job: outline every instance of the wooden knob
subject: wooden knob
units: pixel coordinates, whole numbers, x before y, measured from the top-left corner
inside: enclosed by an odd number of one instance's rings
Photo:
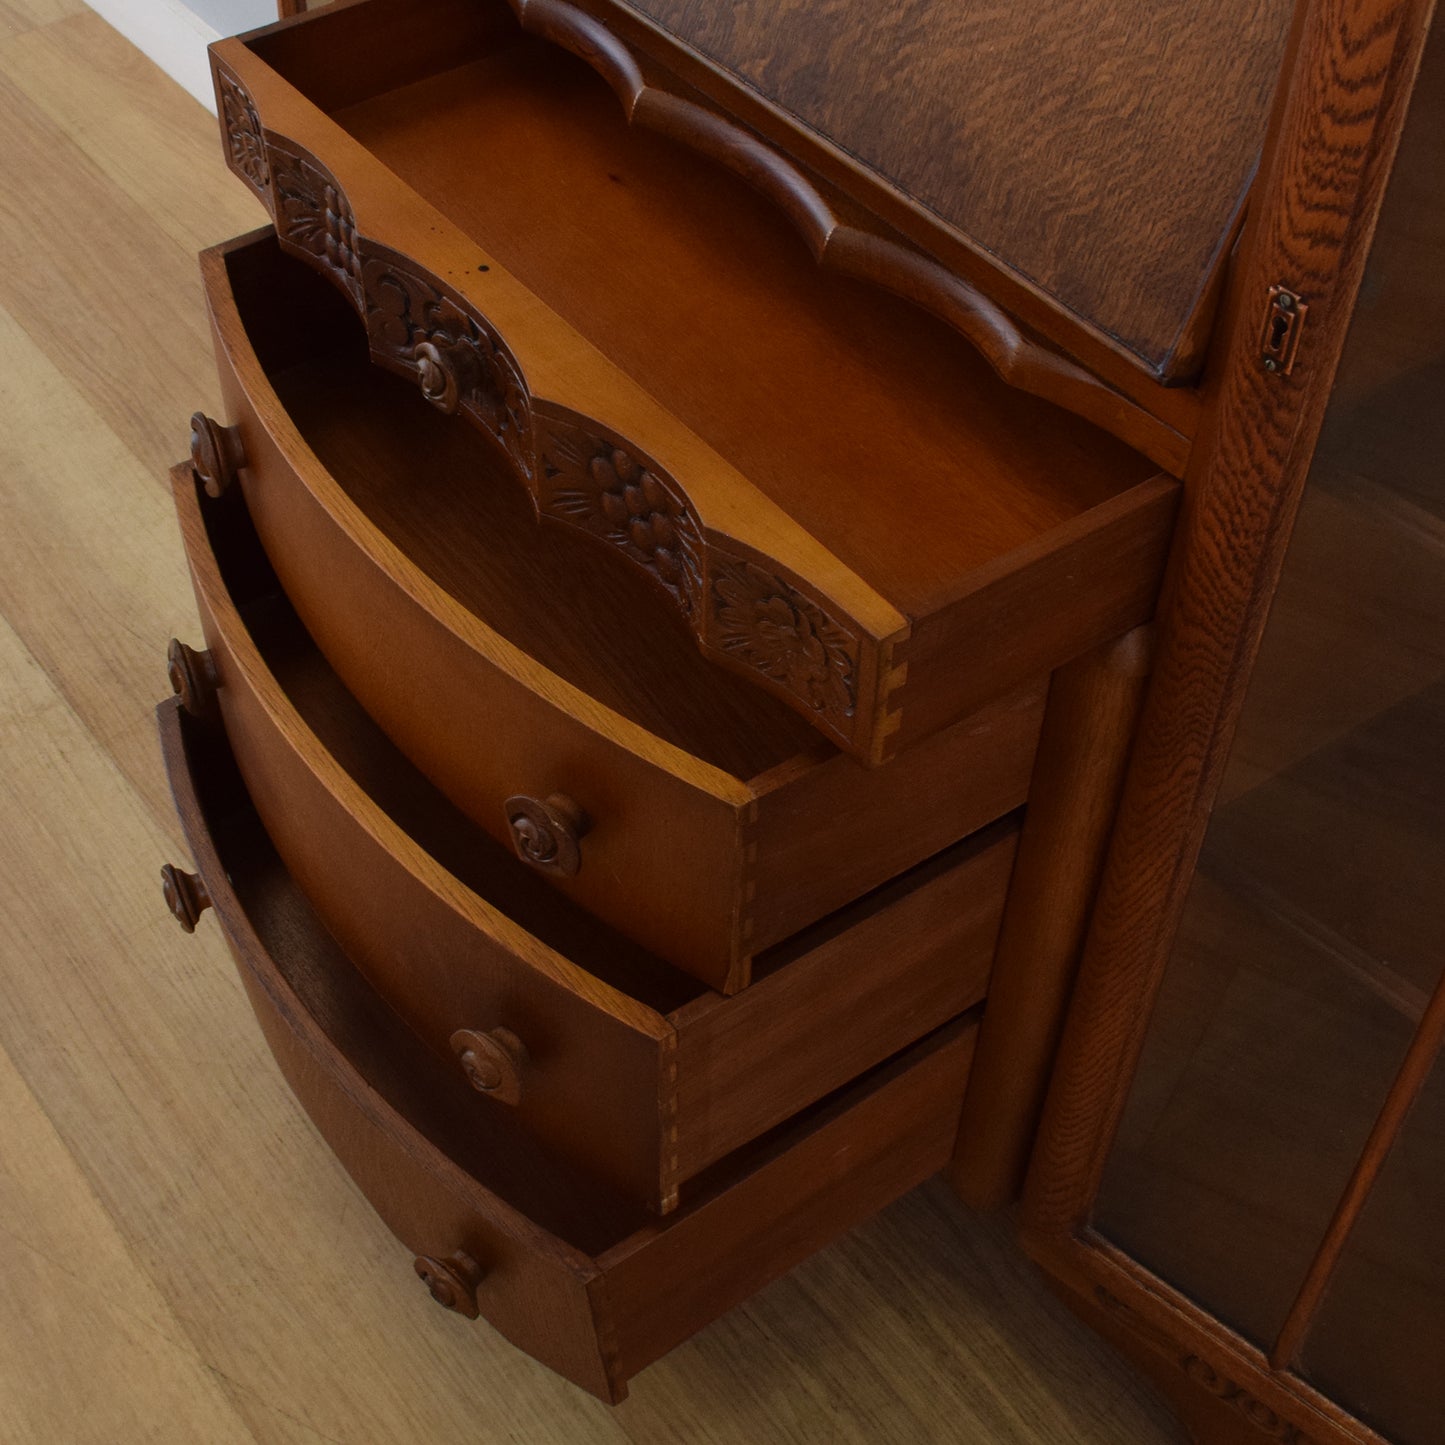
[[[457,1251],[444,1260],[426,1256],[417,1257],[414,1261],[415,1272],[426,1285],[433,1299],[446,1308],[473,1320],[479,1316],[478,1289],[484,1277],[484,1272],[475,1260],[465,1252]]]
[[[523,1071],[530,1058],[520,1039],[508,1029],[496,1028],[486,1032],[464,1029],[452,1034],[450,1042],[473,1089],[504,1103],[514,1105],[520,1101],[523,1087]]]
[[[204,883],[198,875],[183,871],[170,864],[162,866],[163,896],[172,914],[185,932],[193,933],[200,916],[212,904]]]
[[[238,428],[225,427],[198,411],[191,418],[190,449],[193,470],[209,496],[219,498],[235,480],[238,472],[246,464]]]
[[[515,849],[519,857],[539,870],[561,876],[575,876],[581,868],[580,840],[592,827],[591,821],[583,809],[567,795],[555,793],[540,801],[522,794],[508,798],[505,807]]]
[[[215,692],[219,681],[213,658],[208,651],[197,651],[175,638],[171,638],[167,651],[168,676],[172,688],[186,712],[199,718],[212,714],[215,704]]]

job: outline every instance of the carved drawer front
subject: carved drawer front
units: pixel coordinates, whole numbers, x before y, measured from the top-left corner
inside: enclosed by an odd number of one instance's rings
[[[759,957],[756,982],[733,998],[716,994],[597,922],[460,813],[402,757],[340,684],[278,590],[237,491],[211,500],[188,468],[178,467],[172,480],[208,647],[204,654],[173,644],[171,675],[189,717],[224,727],[254,806],[294,881],[364,976],[445,1067],[451,1092],[474,1115],[510,1114],[538,1139],[636,1204],[667,1213],[688,1179],[984,998],[1017,829],[1008,818]]]
[[[369,364],[356,323],[334,293],[262,234],[204,257],[229,426],[221,431],[242,455],[236,483],[287,598],[343,683],[400,750],[481,828],[516,851],[556,890],[699,981],[728,994],[746,985],[756,956],[1017,807],[1025,799],[1044,697],[1041,678],[926,739],[885,767],[868,769],[826,744],[786,706],[706,658],[647,577],[578,528],[535,525],[532,502],[500,450],[432,409],[415,389]],[[813,625],[744,566],[726,588],[736,625],[764,647]],[[633,536],[680,545],[644,472],[615,448],[586,473],[650,521],[629,523]],[[830,676],[828,632],[819,625],[809,646],[824,676]]]
[[[394,1265],[449,1310],[486,1320],[519,1347],[603,1400],[621,1400],[633,1375],[748,1295],[942,1167],[951,1147],[976,1028],[970,1019],[948,1026],[738,1157],[662,1224],[595,1182],[582,1179],[527,1137],[507,1108],[478,1114],[458,1104],[447,1067],[416,1042],[365,983],[306,904],[249,807],[219,730],[190,719],[173,699],[157,710],[171,784],[205,893],[220,920],[266,1040],[300,1102],[363,1193],[413,1257],[398,1252]]]
[[[1177,485],[1198,401],[1145,382],[1146,406],[1036,341],[991,301],[920,253],[850,227],[857,215],[731,120],[653,88],[659,74],[569,0],[370,0],[215,46],[212,59],[229,162],[271,211],[282,249],[313,270],[363,322],[370,355],[458,427],[480,432],[544,519],[576,530],[635,570],[706,656],[856,759],[873,767],[1150,616],[1167,544]]]

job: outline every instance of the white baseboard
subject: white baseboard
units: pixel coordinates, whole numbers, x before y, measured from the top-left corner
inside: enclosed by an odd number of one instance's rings
[[[206,48],[220,34],[178,0],[86,0],[92,8],[213,113],[215,104]]]

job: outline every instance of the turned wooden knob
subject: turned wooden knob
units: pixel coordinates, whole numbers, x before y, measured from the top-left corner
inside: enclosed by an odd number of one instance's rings
[[[507,799],[505,807],[515,849],[520,858],[542,871],[562,876],[575,876],[581,868],[580,840],[591,828],[591,821],[583,809],[567,795],[553,793],[541,801],[524,795],[517,795]]]
[[[415,1272],[426,1285],[433,1299],[446,1308],[473,1320],[479,1316],[478,1289],[484,1277],[484,1271],[471,1256],[458,1250],[444,1260],[428,1256],[417,1257],[414,1261]]]
[[[515,1105],[520,1101],[523,1087],[523,1070],[530,1057],[520,1039],[508,1029],[496,1028],[486,1032],[467,1029],[459,1030],[451,1036],[450,1042],[472,1087],[478,1091],[504,1103]]]
[[[193,470],[209,496],[219,498],[235,480],[238,471],[246,464],[238,429],[233,427],[225,427],[198,411],[191,418],[190,450]]]
[[[215,692],[219,681],[213,658],[208,651],[197,651],[175,638],[171,638],[167,651],[167,667],[170,684],[185,711],[195,717],[205,717],[214,710]]]
[[[185,932],[193,933],[200,916],[212,904],[204,883],[199,876],[182,870],[169,863],[162,867],[163,896],[172,914]]]

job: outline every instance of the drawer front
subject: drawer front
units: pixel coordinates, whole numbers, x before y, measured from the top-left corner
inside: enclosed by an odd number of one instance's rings
[[[648,732],[529,657],[438,586],[368,518],[321,462],[277,397],[246,327],[263,328],[266,300],[241,273],[286,277],[288,266],[329,292],[264,236],[209,253],[203,260],[242,491],[264,546],[294,607],[345,685],[408,757],[486,832],[511,842],[513,816],[562,861],[575,849],[576,870],[549,873],[551,883],[595,915],[710,987],[731,994],[747,984],[754,955],[1020,805],[1026,794],[1043,702],[1043,686],[1031,686],[928,739],[927,749],[872,770],[818,742],[752,778],[737,777]],[[589,607],[593,599],[542,596],[536,607]],[[232,284],[237,275],[246,298],[244,315]],[[484,566],[486,538],[478,537],[478,562]]]
[[[942,1167],[951,1149],[976,1029],[972,1020],[950,1026],[816,1110],[743,1160],[663,1224],[631,1216],[604,1197],[575,1201],[575,1182],[560,1176],[549,1197],[545,1166],[512,1160],[495,1148],[460,1160],[445,1139],[453,1111],[427,1093],[431,1081],[408,1069],[409,1036],[359,994],[364,987],[317,923],[300,918],[299,894],[260,832],[239,817],[236,782],[202,774],[192,724],[173,700],[158,710],[168,774],[201,881],[188,891],[215,907],[268,1043],[296,1095],[338,1158],[390,1228],[417,1256],[415,1268],[441,1303],[487,1319],[525,1351],[603,1399],[622,1399],[628,1378],[748,1295]],[[512,1200],[518,1188],[543,1201],[543,1211],[564,1225],[542,1223]],[[481,1176],[484,1167],[512,1174],[505,1188]]]
[[[560,794],[580,802],[590,821],[576,875],[552,879],[587,909],[714,988],[730,991],[745,978],[738,911],[742,864],[741,828],[749,794],[737,781],[661,742],[536,664],[435,586],[372,525],[313,455],[274,394],[229,293],[225,266],[215,256],[205,265],[223,394],[245,458],[239,477],[252,519],[291,603],[346,686],[408,757],[489,833],[510,842],[506,801],[519,795],[541,800]]]
[[[758,981],[733,998],[707,992],[639,955],[625,979],[618,972],[625,944],[586,918],[569,934],[576,957],[533,936],[516,919],[517,889],[536,880],[505,855],[464,883],[430,849],[467,861],[496,846],[467,827],[456,837],[437,831],[448,824],[412,804],[408,832],[357,782],[408,767],[368,724],[369,749],[348,742],[344,765],[312,728],[318,705],[361,716],[338,687],[318,688],[329,673],[290,615],[277,626],[269,579],[238,496],[203,500],[187,468],[176,468],[172,483],[209,652],[191,668],[208,673],[213,699],[177,678],[193,712],[219,711],[252,800],[285,864],[327,927],[375,989],[453,1073],[452,1084],[479,1109],[511,1109],[538,1137],[639,1203],[663,1213],[675,1206],[679,1184],[982,1000],[985,992],[1016,840],[1014,821],[999,824],[764,956]],[[456,1054],[482,1053],[471,1065],[497,1074],[483,1099],[471,1094]],[[243,606],[230,590],[232,578],[262,594]],[[612,968],[615,987],[587,971],[588,957]],[[309,694],[304,717],[292,693]]]
[[[673,1029],[662,1017],[557,955],[442,869],[347,776],[301,719],[258,651],[222,580],[193,482],[183,467],[172,478],[216,690],[216,703],[250,798],[287,867],[337,940],[398,1013],[443,1056],[451,1057],[453,1035],[465,1029],[487,1036],[504,1029],[521,1044],[520,1095],[512,1103],[474,1095],[476,1110],[513,1108],[529,1128],[635,1198],[658,1204],[675,1194],[675,1181],[663,1178],[667,1063],[673,1051]],[[470,1092],[461,1061],[455,1061],[455,1087]],[[245,521],[232,504],[232,521]]]

